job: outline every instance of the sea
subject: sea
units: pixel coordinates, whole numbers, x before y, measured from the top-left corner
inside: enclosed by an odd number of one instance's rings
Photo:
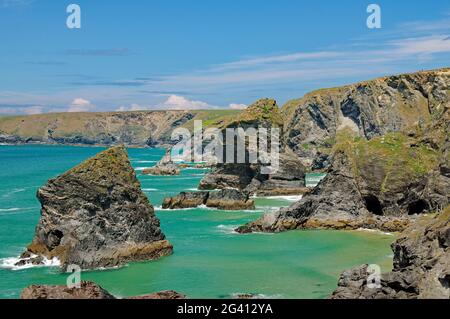
[[[301,198],[296,196],[256,198],[256,211],[226,211],[204,208],[177,210],[163,210],[160,205],[165,197],[173,196],[183,191],[196,191],[198,184],[208,171],[204,169],[184,169],[180,176],[145,176],[141,174],[142,170],[155,165],[166,152],[162,149],[140,149],[132,148],[127,150],[143,190],[154,207],[163,231],[174,247],[173,255],[154,261],[131,263],[116,269],[100,269],[81,273],[81,279],[95,282],[117,297],[135,296],[165,290],[175,290],[192,298],[226,299],[235,297],[240,294],[252,294],[260,298],[317,299],[327,298],[337,286],[339,276],[342,271],[361,264],[378,264],[384,272],[392,267],[392,253],[389,246],[395,239],[394,234],[365,231],[293,231],[277,234],[236,234],[234,228],[258,218],[263,214],[288,206]],[[69,274],[62,273],[55,262],[49,261],[46,266],[34,267],[15,267],[14,263],[32,240],[40,214],[40,205],[36,197],[37,189],[51,179],[105,149],[98,147],[82,147],[39,145],[9,146],[3,144],[0,148],[0,299],[18,299],[22,289],[33,284],[65,285]]]

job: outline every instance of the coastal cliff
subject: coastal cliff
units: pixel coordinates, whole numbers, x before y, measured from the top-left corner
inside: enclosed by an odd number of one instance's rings
[[[172,144],[171,134],[174,129],[180,127],[192,128],[194,120],[203,120],[206,124],[215,125],[240,112],[235,110],[187,111],[167,110],[169,111],[146,111],[124,112],[94,113],[66,113],[44,114],[25,116],[0,117],[0,143],[13,144],[41,143],[50,144],[79,145],[99,145],[110,146],[123,144],[129,146],[142,147],[168,145]]]
[[[153,260],[172,253],[172,247],[160,229],[160,224],[152,206],[143,192],[129,161],[125,148],[121,146],[106,150],[50,181],[38,190],[37,196],[41,204],[41,217],[37,226],[34,239],[22,256],[21,263],[37,263],[44,258],[50,259],[57,258],[64,269],[73,264],[83,269],[94,269],[102,267],[115,267],[131,261]]]

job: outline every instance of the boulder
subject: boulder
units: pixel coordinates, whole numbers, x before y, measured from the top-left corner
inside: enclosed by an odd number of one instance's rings
[[[23,299],[94,299],[119,299],[112,295],[101,287],[92,282],[82,281],[79,288],[69,288],[63,285],[59,286],[35,285],[29,286],[22,291],[20,298]],[[186,299],[186,296],[175,291],[163,291],[146,295],[126,298],[124,299],[148,299],[146,300],[155,299],[168,299],[172,300],[179,299]]]
[[[82,281],[80,288],[69,288],[66,286],[57,286],[35,285],[30,286],[24,289],[20,295],[20,299],[115,299],[115,297],[110,294],[105,290],[99,286],[91,282]]]
[[[37,196],[41,204],[41,217],[37,226],[34,238],[23,257],[35,255],[49,259],[58,258],[63,269],[72,264],[77,265],[83,269],[93,269],[103,267],[116,267],[128,262],[157,259],[172,253],[172,247],[160,229],[160,222],[154,213],[154,209],[143,192],[132,168],[125,148],[120,146],[106,150],[52,180],[38,190]]]
[[[367,265],[360,266],[344,272],[339,279],[338,287],[330,298],[338,299],[450,299],[450,206],[444,211],[433,216],[426,216],[409,227],[392,246],[394,254],[394,267],[391,273],[382,275],[378,287],[367,285],[372,277]]]
[[[174,197],[164,199],[162,207],[165,209],[178,209],[198,207],[204,205],[211,208],[216,208],[222,210],[250,210],[255,209],[254,201],[250,199],[248,194],[235,189],[224,189],[217,191],[213,191],[187,192],[183,192]]]

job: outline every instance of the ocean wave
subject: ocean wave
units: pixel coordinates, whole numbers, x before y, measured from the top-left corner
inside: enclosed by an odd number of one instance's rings
[[[11,212],[24,211],[28,211],[34,209],[31,207],[23,208],[19,208],[15,207],[13,208],[0,208],[0,213],[5,212]]]
[[[158,189],[152,188],[144,188],[141,190],[149,192],[154,191],[160,191]]]
[[[236,299],[240,297],[241,296],[250,296],[252,297],[248,299],[283,299],[283,296],[280,294],[271,295],[263,294],[258,294],[240,293],[232,293],[231,295],[233,299]]]
[[[14,194],[26,191],[27,188],[17,188],[7,192],[0,197],[5,198],[9,197]]]
[[[133,169],[136,171],[142,171],[148,168],[149,167],[137,167]]]
[[[221,233],[230,234],[239,234],[234,230],[240,226],[237,225],[219,225],[216,227]]]
[[[147,160],[139,160],[137,161],[133,161],[131,162],[138,163],[157,163],[157,161]]]
[[[12,257],[0,259],[0,268],[3,269],[7,269],[15,271],[28,269],[32,268],[53,267],[58,267],[62,264],[61,263],[58,258],[49,259],[45,258],[43,260],[43,264],[38,265],[34,265],[30,263],[20,266],[16,266],[17,263],[24,260],[29,260],[38,257],[37,255],[33,255],[29,258]]]

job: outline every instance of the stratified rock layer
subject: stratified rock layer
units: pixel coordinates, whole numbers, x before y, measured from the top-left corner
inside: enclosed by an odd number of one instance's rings
[[[407,229],[392,246],[394,254],[394,267],[393,271],[382,276],[378,286],[367,285],[375,283],[370,279],[374,278],[368,270],[368,265],[360,266],[345,272],[341,276],[336,291],[332,294],[333,299],[440,299],[450,299],[450,207],[443,212],[433,217],[427,216]]]
[[[72,264],[77,265],[83,269],[118,266],[130,261],[138,261],[156,259],[172,253],[172,247],[160,229],[160,224],[152,206],[143,192],[129,161],[125,147],[114,147],[103,152],[50,181],[36,193],[41,204],[41,217],[36,229],[36,233],[32,243],[22,257],[27,257],[31,254],[45,257],[49,259],[58,258],[64,268]]]

